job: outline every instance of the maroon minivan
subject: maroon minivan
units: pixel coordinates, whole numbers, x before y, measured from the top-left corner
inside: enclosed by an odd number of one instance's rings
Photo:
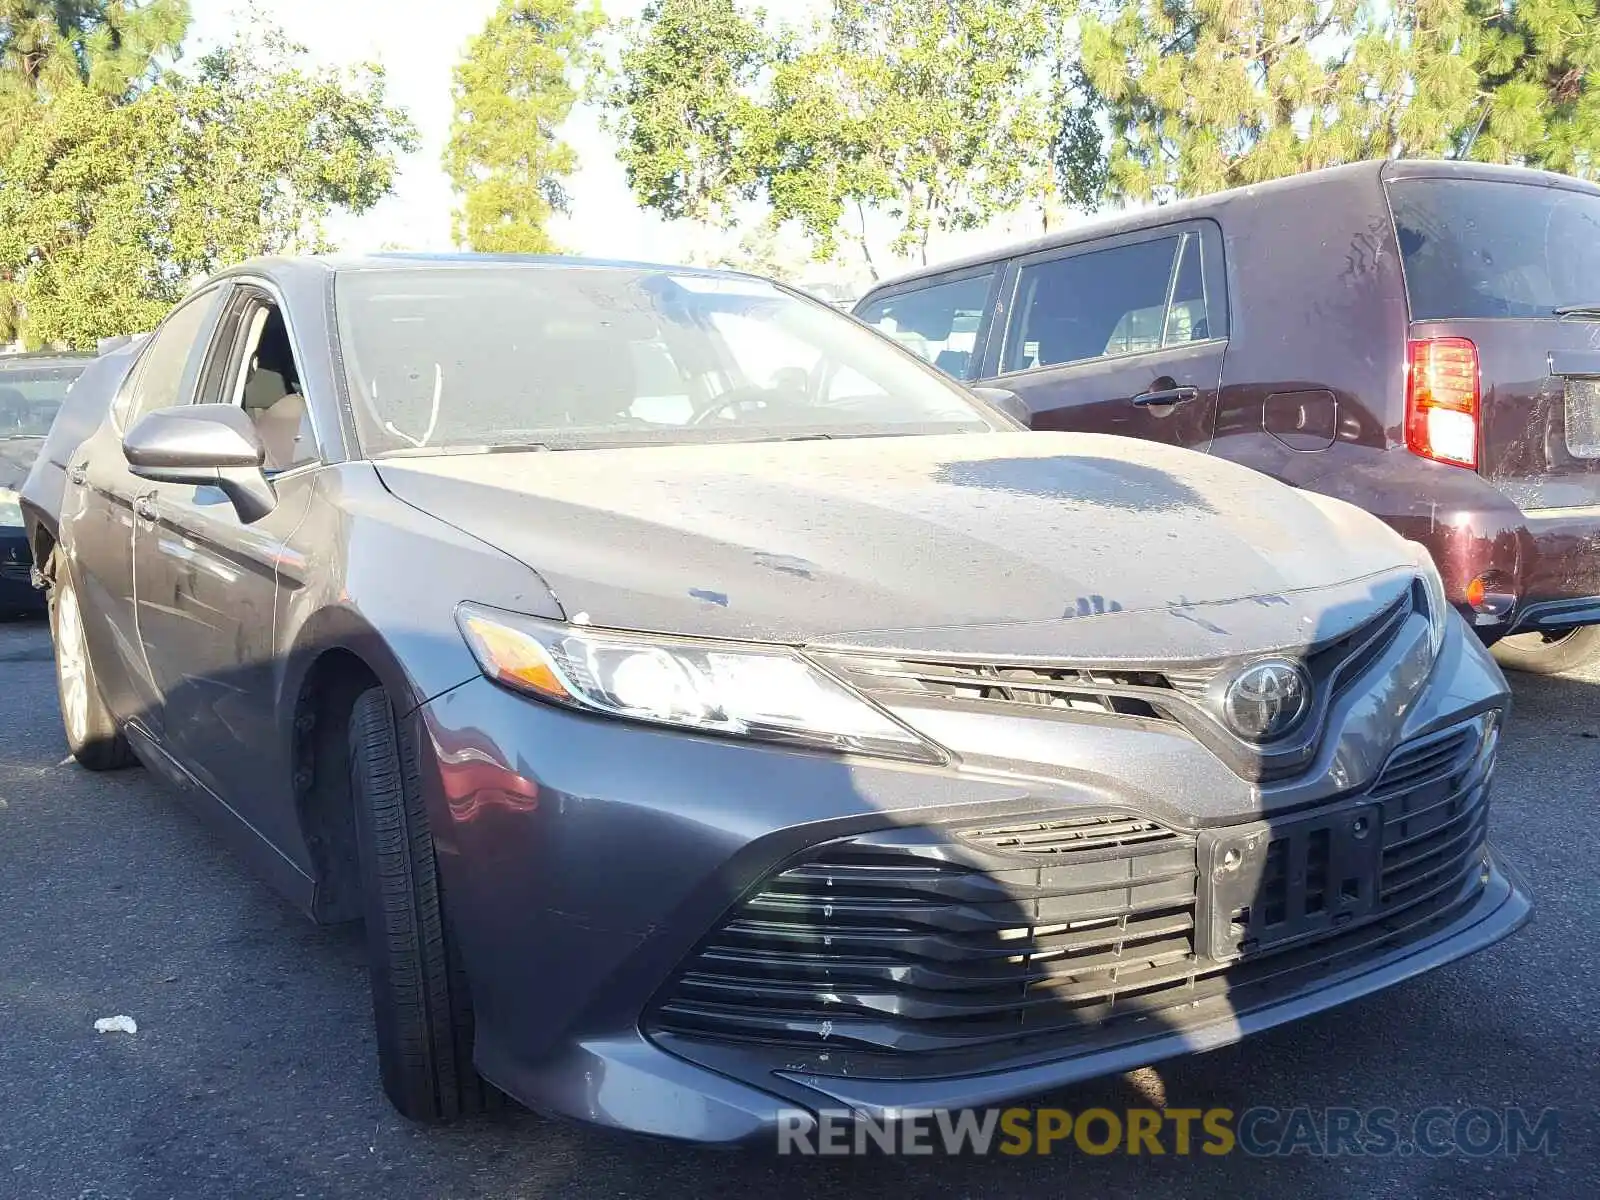
[[[878,286],[854,311],[963,381],[1012,391],[1026,403],[1035,429],[1093,430],[1166,441],[1240,461],[1285,481],[1352,502],[1429,547],[1464,615],[1507,665],[1542,672],[1562,670],[1600,654],[1600,186],[1545,172],[1446,162],[1392,161],[1340,167],[1115,217],[1001,252],[940,265]]]

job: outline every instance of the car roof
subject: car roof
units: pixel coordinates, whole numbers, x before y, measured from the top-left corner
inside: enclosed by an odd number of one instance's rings
[[[1446,178],[1528,183],[1567,187],[1600,194],[1600,187],[1575,178],[1545,171],[1470,162],[1401,159],[1397,160],[1371,160],[1310,171],[1169,203],[1100,217],[1053,233],[987,251],[954,258],[884,279],[863,297],[920,280],[1015,257],[1212,215],[1223,207],[1273,199],[1307,189],[1356,188],[1382,180],[1406,178]]]
[[[0,355],[0,371],[11,369],[35,368],[43,366],[81,364],[85,365],[95,357],[94,352],[76,351],[40,351]]]
[[[381,252],[366,254],[339,254],[291,257],[267,257],[248,260],[218,273],[215,279],[237,274],[262,273],[277,276],[296,276],[325,275],[368,270],[414,270],[448,268],[500,267],[583,269],[608,269],[679,273],[743,279],[760,278],[747,272],[657,262],[556,255],[491,254],[465,252]]]

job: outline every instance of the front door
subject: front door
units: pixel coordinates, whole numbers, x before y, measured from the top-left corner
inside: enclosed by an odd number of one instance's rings
[[[1040,252],[1016,263],[1003,338],[990,338],[984,383],[1012,390],[1028,404],[1034,429],[1090,431],[1128,436],[1205,450],[1212,437],[1227,336],[1220,235],[1209,222],[1194,222],[1104,243]]]
[[[278,827],[292,818],[293,806],[282,803],[282,789],[288,786],[273,708],[279,559],[286,540],[300,521],[310,500],[310,472],[318,465],[317,448],[300,391],[299,374],[278,309],[263,293],[241,283],[220,323],[198,402],[241,405],[253,418],[267,450],[266,471],[279,497],[276,508],[260,520],[246,525],[219,488],[145,482],[146,514],[138,520],[136,560],[139,565],[138,620],[153,675],[162,694],[171,750],[194,776],[271,843],[285,845],[294,831]]]

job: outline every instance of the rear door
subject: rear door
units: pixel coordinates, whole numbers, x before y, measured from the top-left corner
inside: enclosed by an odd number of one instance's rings
[[[1204,449],[1211,443],[1228,329],[1220,230],[1208,221],[1196,221],[1078,246],[1039,252],[1018,260],[1009,276],[1004,335],[989,337],[983,382],[1015,392],[1030,406],[1034,429],[1103,432]]]
[[[975,378],[982,362],[1001,271],[999,264],[990,263],[896,285],[869,294],[856,308],[853,315],[881,330],[952,377],[966,382]]]
[[[200,354],[214,321],[221,289],[214,287],[196,293],[171,312],[147,343],[98,428],[71,453],[61,516],[63,543],[70,548],[71,569],[79,591],[85,631],[105,702],[123,720],[137,718],[150,733],[160,737],[161,715],[158,691],[154,685],[136,622],[134,543],[138,497],[151,486],[133,475],[122,450],[123,432],[149,411],[191,402]]]
[[[1600,317],[1557,316],[1556,308],[1600,304],[1600,193],[1551,185],[1538,175],[1525,183],[1472,178],[1396,178],[1386,184],[1408,287],[1412,340],[1446,337],[1468,338],[1478,350],[1481,397],[1479,471],[1526,512],[1600,505]]]

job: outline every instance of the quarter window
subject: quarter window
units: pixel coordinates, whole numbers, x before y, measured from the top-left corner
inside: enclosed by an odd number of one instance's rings
[[[972,378],[978,365],[972,360],[995,272],[990,272],[870,300],[857,311],[858,318],[882,330],[949,375],[963,380]]]
[[[1206,284],[1200,234],[1192,232],[1024,266],[1019,274],[1015,319],[1007,342],[1004,370],[1013,371],[1147,352],[1212,337],[1207,317]]]

